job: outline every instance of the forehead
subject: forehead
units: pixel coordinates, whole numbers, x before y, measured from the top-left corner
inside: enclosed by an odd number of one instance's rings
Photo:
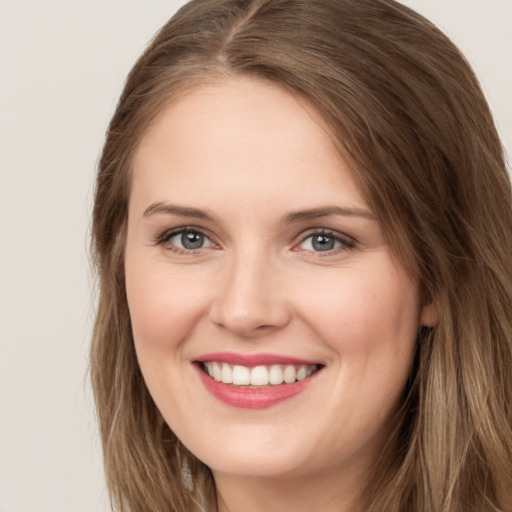
[[[275,192],[283,199],[290,197],[300,198],[299,190],[312,197],[321,190],[328,200],[363,204],[350,170],[335,146],[320,115],[311,105],[278,87],[261,81],[243,78],[195,87],[171,102],[157,117],[145,134],[134,156],[132,190],[133,195],[157,195],[164,190],[171,194],[202,193],[213,197],[218,193],[229,192],[232,198],[257,197],[264,201]]]

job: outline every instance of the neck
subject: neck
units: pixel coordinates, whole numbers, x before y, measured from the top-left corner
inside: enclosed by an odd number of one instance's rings
[[[218,512],[310,512],[315,509],[324,512],[362,512],[360,505],[360,500],[364,479],[360,472],[350,472],[341,476],[339,471],[334,468],[321,474],[310,475],[292,478],[283,477],[279,478],[253,478],[214,473],[218,505]]]

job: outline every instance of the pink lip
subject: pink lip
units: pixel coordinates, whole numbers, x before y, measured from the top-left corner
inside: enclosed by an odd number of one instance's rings
[[[200,365],[195,364],[196,369],[203,384],[208,391],[216,398],[222,402],[233,407],[249,409],[264,409],[275,405],[300,393],[307,388],[316,377],[318,372],[316,372],[306,379],[289,384],[274,385],[258,388],[241,387],[223,383],[217,381],[205,374]]]
[[[228,352],[219,352],[215,353],[210,353],[202,355],[197,358],[197,361],[206,362],[222,362],[235,365],[240,365],[248,367],[252,367],[260,365],[285,364],[302,365],[309,365],[318,364],[318,361],[312,361],[266,353],[254,354],[244,354]]]

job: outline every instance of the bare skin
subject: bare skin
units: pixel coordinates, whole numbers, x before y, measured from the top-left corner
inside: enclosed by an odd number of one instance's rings
[[[166,108],[147,132],[135,156],[125,261],[127,293],[137,354],[148,388],[167,422],[184,444],[213,470],[219,498],[219,512],[355,511],[368,473],[389,435],[388,422],[408,378],[418,329],[435,315],[430,306],[422,307],[417,279],[409,275],[392,254],[377,220],[357,188],[351,172],[327,134],[317,112],[277,87],[247,79],[239,79],[192,89]],[[300,358],[314,363],[316,369],[300,393],[270,406],[253,410],[222,402],[205,387],[204,354],[213,352]]]

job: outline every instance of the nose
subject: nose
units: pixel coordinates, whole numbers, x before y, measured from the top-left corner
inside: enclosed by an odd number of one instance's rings
[[[221,282],[210,308],[210,320],[219,327],[239,337],[252,338],[270,333],[284,327],[289,323],[291,316],[280,270],[274,266],[265,258],[253,256],[235,259],[229,263],[219,277]]]

